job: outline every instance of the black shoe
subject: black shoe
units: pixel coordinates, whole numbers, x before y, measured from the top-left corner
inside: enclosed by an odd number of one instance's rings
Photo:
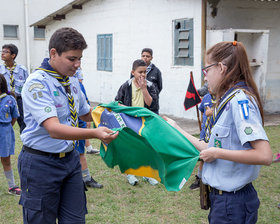
[[[103,188],[103,186],[104,185],[100,184],[91,177],[91,180],[85,182],[85,183],[87,187],[96,188]]]
[[[192,190],[196,189],[200,187],[200,179],[196,174],[196,181],[195,179],[194,184],[193,182],[189,188]]]

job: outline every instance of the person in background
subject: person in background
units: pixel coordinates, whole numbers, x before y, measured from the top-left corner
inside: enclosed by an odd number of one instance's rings
[[[64,27],[55,31],[51,37],[49,43],[49,54],[50,58],[45,58],[39,68],[29,76],[22,90],[22,95],[24,110],[24,117],[26,122],[26,126],[21,135],[21,139],[23,143],[23,147],[18,159],[18,169],[20,177],[22,193],[19,203],[23,208],[23,223],[61,223],[85,223],[85,214],[87,213],[85,187],[82,176],[79,152],[75,148],[75,140],[97,138],[108,144],[118,136],[118,132],[114,134],[112,130],[104,127],[92,129],[78,128],[78,117],[87,122],[92,121],[91,112],[90,107],[87,102],[84,95],[80,89],[80,85],[78,79],[73,77],[78,67],[80,67],[83,50],[87,48],[86,42],[83,36],[76,30],[68,27]]]
[[[8,90],[7,83],[3,75],[0,73],[0,137],[1,141],[0,148],[0,152],[1,162],[3,166],[5,176],[7,180],[9,188],[8,191],[9,194],[20,196],[21,190],[15,183],[13,171],[12,169],[10,155],[14,155],[15,147],[15,137],[14,133],[13,126],[16,120],[19,115],[16,100],[12,95],[8,94]]]
[[[162,78],[161,71],[151,62],[153,58],[153,50],[150,48],[143,48],[141,54],[141,59],[145,62],[147,66],[146,73],[146,80],[147,80],[153,83],[156,88],[158,94],[157,95],[158,101],[159,99],[159,95],[162,89]],[[130,78],[134,78],[133,77],[132,73]],[[159,112],[159,108],[157,112],[156,111],[157,115]]]
[[[125,82],[125,83],[121,85],[115,98],[116,101],[120,101],[123,104],[127,106],[144,107],[156,113],[158,112],[158,95],[157,90],[153,83],[147,80],[146,79],[146,69],[147,67],[145,61],[138,59],[133,62],[131,74],[134,76],[130,79]],[[127,175],[127,179],[130,184],[134,186],[138,183],[138,179],[133,175]],[[158,184],[158,181],[152,178],[144,177],[144,180],[147,180],[150,184],[154,185]]]
[[[21,94],[22,88],[28,76],[28,73],[26,68],[22,65],[16,63],[15,60],[18,54],[18,48],[13,44],[6,44],[2,46],[2,51],[1,58],[4,62],[4,64],[0,65],[0,74],[3,74],[7,82],[8,90],[10,92],[14,93],[18,107],[20,116],[17,119],[18,124],[20,128],[20,133],[23,133],[22,132],[25,127],[25,125],[23,117],[23,108]]]
[[[209,185],[210,191],[210,200],[211,206],[208,220],[210,224],[241,223],[256,223],[258,218],[258,210],[260,203],[257,193],[252,183],[258,176],[261,166],[259,165],[270,165],[272,161],[272,153],[267,136],[263,127],[263,109],[259,93],[251,72],[247,55],[244,45],[240,42],[235,41],[231,42],[221,42],[216,44],[207,51],[206,56],[206,67],[203,68],[204,80],[208,82],[208,87],[211,92],[216,98],[216,103],[213,114],[207,127],[205,138],[205,142],[200,140],[181,129],[174,121],[166,117],[165,118],[168,122],[180,131],[200,151],[200,157],[204,162],[202,173],[202,183]]]
[[[199,107],[200,112],[201,110],[202,115],[202,119],[200,136],[200,140],[203,140],[204,142],[206,127],[205,129],[205,125],[208,118],[208,123],[213,113],[213,104],[215,104],[215,97],[208,92],[210,91],[207,91],[206,95],[204,95],[201,103]],[[198,170],[195,181],[191,184],[190,189],[192,190],[196,189],[200,187],[200,181],[202,177],[202,175],[203,161],[200,161],[199,164]]]
[[[90,145],[89,139],[85,139],[87,140],[80,140],[76,141],[76,145],[75,146],[76,150],[80,153],[80,161],[81,165],[82,173],[83,180],[86,186],[92,188],[103,188],[103,185],[98,183],[91,175],[89,171],[89,170],[85,154],[85,148],[86,144]],[[81,90],[84,93],[87,103],[90,105],[85,89],[82,83],[83,77],[82,75],[81,68],[78,68],[75,75],[78,78]],[[81,128],[88,128],[88,124],[90,124],[90,122],[86,122],[79,118],[78,119],[79,124],[77,125]],[[97,151],[96,149],[97,153],[99,153],[98,149]]]

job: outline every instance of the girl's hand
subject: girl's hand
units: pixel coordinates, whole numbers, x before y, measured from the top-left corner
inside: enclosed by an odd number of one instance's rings
[[[209,162],[207,163],[213,162],[216,158],[217,160],[217,156],[218,150],[222,150],[220,149],[215,147],[212,147],[205,149],[200,152],[200,159],[201,159],[205,162]]]

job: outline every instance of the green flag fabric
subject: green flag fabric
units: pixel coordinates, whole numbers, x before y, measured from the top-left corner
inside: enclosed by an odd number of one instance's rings
[[[163,184],[168,191],[179,191],[189,178],[199,158],[199,152],[181,133],[170,125],[161,117],[145,108],[139,107],[133,107],[119,106],[118,102],[112,102],[108,104],[101,104],[94,108],[92,115],[93,120],[96,127],[105,126],[113,130],[119,130],[119,136],[108,145],[101,143],[100,155],[108,167],[112,168],[118,164],[121,172],[123,173],[154,178]]]

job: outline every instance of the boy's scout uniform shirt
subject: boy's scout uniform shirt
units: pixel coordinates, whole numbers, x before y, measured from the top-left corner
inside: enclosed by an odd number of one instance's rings
[[[51,117],[57,117],[60,123],[71,126],[71,118],[67,95],[66,96],[65,88],[61,85],[57,79],[51,76],[44,71],[40,70],[37,70],[28,78],[23,88],[22,93],[24,113],[24,120],[26,124],[26,127],[20,136],[24,145],[42,151],[53,153],[67,152],[73,150],[73,140],[52,139],[46,129],[42,126],[42,122]],[[90,107],[87,103],[84,95],[80,89],[78,79],[73,77],[69,77],[71,93],[73,95],[78,117],[86,114],[90,111]]]
[[[20,96],[21,94],[22,89],[25,82],[28,77],[28,73],[25,67],[22,65],[17,64],[14,70],[13,69],[13,74],[15,86],[15,92],[16,96]],[[8,91],[11,91],[10,80],[10,71],[4,66],[6,65],[1,64],[0,67],[0,74],[3,74],[7,82]]]
[[[254,98],[247,96],[241,89],[227,104],[222,114],[212,129],[212,131],[208,145],[208,147],[217,147],[232,150],[244,150],[253,149],[249,142],[257,140],[268,140],[265,132],[262,126],[262,119],[257,105]],[[257,178],[261,165],[248,165],[221,159],[217,159],[209,163],[205,162],[203,166],[202,175],[203,183],[207,184],[214,188],[224,191],[231,192],[236,191],[240,189]]]

